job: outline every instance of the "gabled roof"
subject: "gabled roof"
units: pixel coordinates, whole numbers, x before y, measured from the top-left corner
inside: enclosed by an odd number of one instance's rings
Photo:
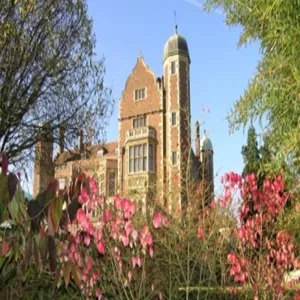
[[[118,147],[118,142],[117,141],[93,146],[85,145],[85,150],[87,154],[87,159],[92,158],[96,158],[99,150],[104,150],[103,152],[103,156],[116,157],[116,150]],[[81,159],[81,156],[77,147],[76,149],[72,150],[65,151],[57,156],[54,161],[55,165],[61,165],[71,161],[76,161]]]

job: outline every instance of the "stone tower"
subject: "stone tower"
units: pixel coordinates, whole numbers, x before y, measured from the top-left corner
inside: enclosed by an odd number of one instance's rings
[[[33,197],[34,198],[42,191],[43,191],[54,178],[53,152],[53,133],[49,132],[39,139],[36,145],[35,151],[34,174]]]
[[[190,178],[189,169],[187,166],[189,154],[191,147],[190,120],[190,57],[187,42],[185,38],[178,34],[176,25],[174,34],[167,41],[164,48],[163,62],[164,74],[165,100],[165,118],[166,164],[166,181],[172,183],[175,176],[179,178],[178,184],[181,192],[175,200],[182,206],[183,194],[186,182],[186,178]]]
[[[214,192],[214,179],[213,158],[213,153],[214,153],[212,144],[211,140],[207,137],[206,132],[204,129],[204,134],[202,139],[201,140],[201,144],[200,148],[201,150],[201,163],[203,167],[204,174],[204,178],[208,185],[207,196],[206,198],[209,203],[213,198]]]

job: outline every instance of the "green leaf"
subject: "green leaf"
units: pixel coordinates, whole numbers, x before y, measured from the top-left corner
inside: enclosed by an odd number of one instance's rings
[[[63,268],[63,276],[66,287],[68,287],[68,286],[70,279],[71,267],[71,263],[69,262],[65,262]]]
[[[18,204],[17,200],[15,196],[10,203],[8,205],[8,209],[11,217],[13,221],[18,221],[19,218],[18,218],[20,211],[19,206],[19,202]]]
[[[78,287],[80,288],[81,283],[81,279],[80,272],[77,266],[73,264],[72,263],[71,269],[72,273],[72,277],[74,280],[77,286]]]
[[[46,209],[49,206],[53,199],[55,199],[59,186],[58,182],[59,181],[55,180],[48,185],[47,189],[40,193],[36,198],[36,200],[39,204],[42,210]]]

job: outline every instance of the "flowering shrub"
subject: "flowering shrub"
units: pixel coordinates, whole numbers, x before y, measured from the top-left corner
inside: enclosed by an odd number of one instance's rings
[[[232,202],[232,192],[239,190],[242,199],[239,211],[239,220],[240,224],[236,229],[236,236],[238,243],[237,249],[233,252],[228,254],[227,260],[230,265],[230,274],[234,279],[234,281],[243,285],[249,283],[257,296],[260,295],[278,297],[285,291],[286,287],[283,281],[284,275],[287,271],[299,267],[299,262],[296,258],[296,247],[293,241],[293,237],[289,232],[278,231],[277,225],[277,221],[280,215],[284,213],[287,203],[290,199],[290,195],[285,190],[283,179],[280,175],[273,181],[267,180],[264,182],[262,191],[258,190],[255,174],[247,175],[244,181],[237,174],[231,173],[226,175],[222,178],[225,188],[225,196],[219,200],[224,206]]]
[[[263,296],[268,298],[282,294],[287,287],[283,284],[283,276],[287,271],[300,266],[296,257],[299,245],[295,244],[293,234],[287,231],[278,229],[278,221],[285,210],[291,196],[286,192],[281,176],[273,181],[265,181],[262,192],[258,190],[255,175],[248,175],[243,182],[241,176],[233,173],[227,174],[222,178],[224,185],[224,195],[216,201],[204,202],[205,190],[195,190],[186,196],[184,204],[170,213],[169,204],[164,207],[152,203],[148,211],[152,211],[151,215],[147,215],[137,210],[135,202],[116,195],[111,203],[107,203],[98,193],[98,188],[94,180],[82,174],[72,181],[67,191],[60,191],[56,180],[50,183],[47,189],[26,205],[20,189],[19,178],[7,172],[7,160],[3,159],[3,171],[0,177],[1,200],[0,205],[0,239],[1,245],[0,266],[1,270],[0,285],[4,292],[0,293],[0,297],[29,298],[49,297],[49,293],[59,299],[81,298],[92,299],[171,299],[194,298],[223,299],[230,295],[235,297],[241,284],[245,290],[250,286],[255,297]],[[241,196],[238,219],[238,223],[232,216],[231,205],[235,194]],[[231,235],[231,229],[235,229],[235,235]]]

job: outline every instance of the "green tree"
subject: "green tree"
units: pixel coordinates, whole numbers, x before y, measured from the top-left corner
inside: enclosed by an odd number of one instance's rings
[[[104,75],[105,71],[103,59],[97,60],[94,53],[95,45],[95,39],[92,29],[92,20],[88,17],[86,0],[16,0],[12,1],[0,0],[0,151],[6,152],[11,162],[24,161],[25,158],[30,158],[32,153],[31,149],[43,133],[44,128],[43,124],[48,123],[47,130],[53,132],[54,142],[58,143],[58,129],[62,124],[65,129],[65,147],[72,146],[78,133],[78,129],[82,128],[87,133],[92,133],[93,139],[100,140],[112,110],[113,103],[110,90],[104,87]]]
[[[266,126],[270,133],[270,143],[275,151],[282,153],[283,158],[294,152],[299,153],[300,142],[300,62],[298,52],[300,45],[300,1],[268,0],[264,1],[258,0],[206,0],[206,8],[209,10],[217,8],[221,8],[226,16],[226,23],[230,26],[239,26],[243,29],[239,41],[239,46],[252,42],[258,41],[260,45],[261,59],[257,67],[257,72],[250,82],[242,97],[236,102],[229,118],[232,132],[256,120],[266,120]],[[293,163],[299,164],[299,156],[297,155]]]
[[[242,153],[245,165],[242,174],[244,178],[247,174],[255,173],[253,174],[258,174],[258,173],[260,166],[260,152],[258,147],[257,138],[256,132],[254,127],[252,126],[248,129],[247,145],[243,146],[242,149]]]

